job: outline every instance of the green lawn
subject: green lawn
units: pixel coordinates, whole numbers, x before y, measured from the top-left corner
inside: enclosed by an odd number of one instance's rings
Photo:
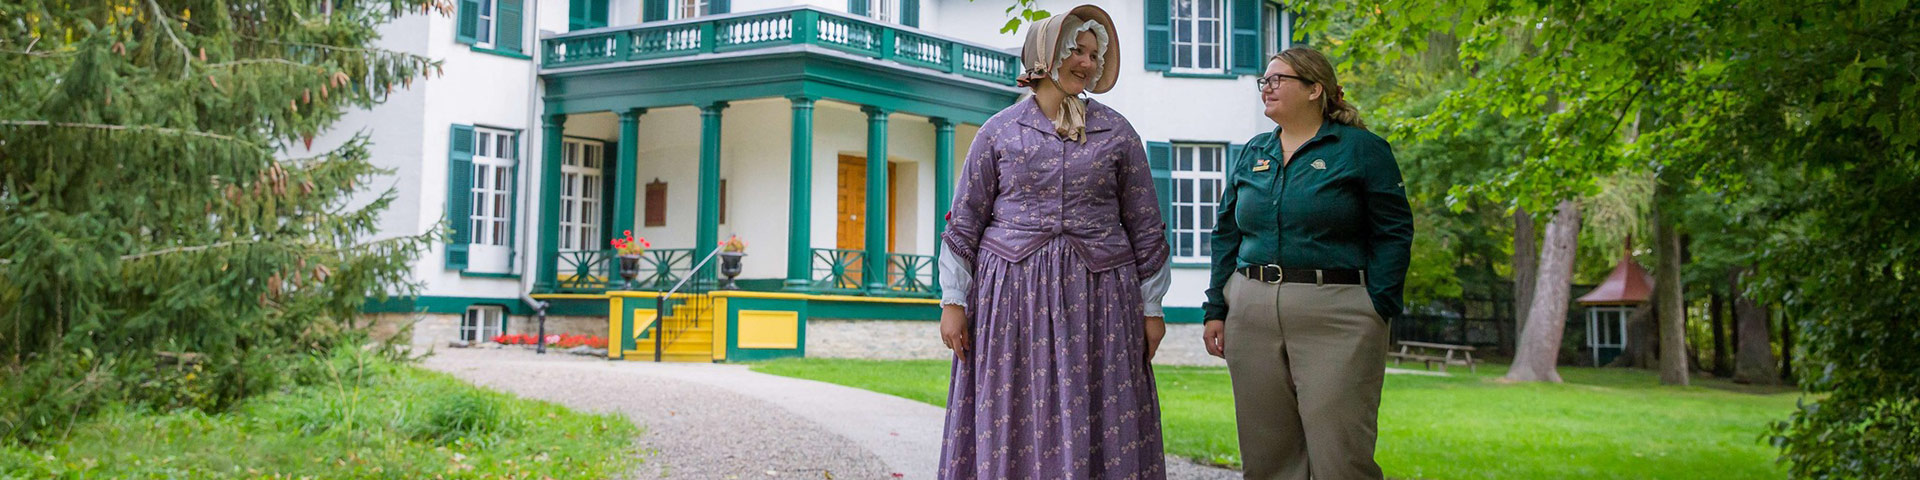
[[[190,410],[167,413],[110,411],[75,425],[63,442],[31,447],[0,443],[0,479],[85,478],[306,478],[427,479],[610,478],[633,468],[637,429],[626,418],[577,413],[560,406],[480,389],[443,374],[414,367],[384,364],[359,381],[295,389],[251,399],[233,411],[213,415]]]
[[[1798,395],[1786,390],[1756,392],[1719,380],[1696,380],[1696,387],[1661,388],[1654,372],[1618,369],[1561,368],[1564,384],[1509,384],[1493,381],[1505,372],[1504,365],[1483,365],[1474,376],[1456,368],[1454,378],[1388,375],[1380,415],[1379,461],[1390,477],[1445,479],[1500,478],[1783,478],[1786,470],[1774,463],[1775,451],[1760,439],[1767,423],[1787,417]],[[1168,453],[1237,467],[1238,459],[1229,378],[1224,368],[1156,367]],[[848,385],[944,406],[950,366],[947,361],[880,361],[805,359],[773,361],[753,366],[756,371]]]

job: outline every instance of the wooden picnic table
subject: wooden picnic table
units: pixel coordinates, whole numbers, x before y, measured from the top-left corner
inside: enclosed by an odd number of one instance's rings
[[[1393,359],[1396,366],[1404,360],[1421,361],[1428,370],[1435,364],[1440,364],[1440,372],[1445,372],[1447,365],[1466,365],[1472,373],[1477,373],[1476,363],[1472,356],[1474,348],[1470,346],[1422,342],[1410,341],[1399,341],[1400,349],[1386,354]]]

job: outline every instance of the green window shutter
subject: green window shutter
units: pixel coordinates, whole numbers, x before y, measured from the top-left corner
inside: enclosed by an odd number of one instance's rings
[[[1171,71],[1171,49],[1170,4],[1168,0],[1146,0],[1145,11],[1145,68],[1150,71]]]
[[[478,0],[459,0],[457,17],[456,39],[457,43],[472,44],[477,42],[480,5]]]
[[[609,17],[609,0],[587,0],[588,4],[588,20],[590,24],[587,28],[598,28],[607,26]]]
[[[1146,142],[1146,148],[1148,161],[1159,206],[1164,222],[1167,226],[1169,236],[1174,222],[1171,201],[1172,192],[1171,165],[1172,154],[1170,143],[1160,142]]]
[[[1261,5],[1265,0],[1227,0],[1232,3],[1231,10],[1231,48],[1230,73],[1236,74],[1257,75],[1264,69],[1261,60],[1263,46],[1260,40]]]
[[[709,14],[714,15],[729,13],[730,11],[730,0],[710,0],[709,5]]]
[[[520,53],[525,51],[522,44],[523,40],[523,0],[498,0],[496,18],[496,23],[495,47],[502,50]]]
[[[669,0],[643,0],[643,21],[649,22],[666,20],[668,15]]]
[[[600,203],[602,207],[601,218],[601,235],[599,247],[594,249],[612,249],[610,242],[613,238],[624,236],[616,232],[630,227],[622,227],[615,229],[614,222],[616,210],[613,196],[617,194],[631,194],[631,192],[615,192],[616,187],[617,175],[626,174],[617,170],[618,142],[607,142],[602,146],[601,174],[602,182]]]
[[[466,270],[468,262],[468,248],[471,241],[471,198],[474,145],[474,128],[467,125],[452,125],[450,137],[448,169],[448,188],[446,216],[453,232],[446,241],[445,268],[452,270]]]
[[[864,16],[869,14],[868,0],[848,0],[848,12],[851,14]]]
[[[921,25],[919,19],[920,13],[920,9],[919,0],[901,0],[900,17],[900,23],[907,26],[917,28]]]

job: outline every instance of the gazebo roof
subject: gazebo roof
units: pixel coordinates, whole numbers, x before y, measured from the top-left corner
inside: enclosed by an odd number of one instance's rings
[[[1651,298],[1652,279],[1647,271],[1633,260],[1630,252],[1625,252],[1622,259],[1604,283],[1576,301],[1585,306],[1608,305],[1634,305],[1646,302]]]

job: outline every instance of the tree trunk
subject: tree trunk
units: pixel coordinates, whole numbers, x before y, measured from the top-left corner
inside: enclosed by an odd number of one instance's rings
[[[1522,337],[1527,319],[1527,311],[1531,308],[1538,271],[1538,260],[1536,223],[1528,212],[1517,208],[1513,216],[1515,225],[1512,262],[1514,283],[1513,294],[1514,337],[1516,344]]]
[[[1548,224],[1532,300],[1526,316],[1527,324],[1522,333],[1513,363],[1505,379],[1515,381],[1532,381],[1561,382],[1556,366],[1561,340],[1563,335],[1580,225],[1579,206],[1569,199],[1560,203],[1553,218]]]
[[[1793,331],[1793,321],[1786,308],[1779,308],[1782,349],[1781,376],[1782,381],[1790,385],[1797,384],[1793,368],[1794,348]]]
[[[1739,284],[1744,269],[1737,269],[1733,274],[1731,289],[1733,297],[1734,316],[1738,335],[1735,364],[1734,381],[1738,383],[1770,385],[1778,383],[1780,377],[1775,357],[1771,349],[1771,336],[1769,330],[1770,316],[1767,308],[1755,302],[1744,294]]]
[[[1658,335],[1656,326],[1657,322],[1655,310],[1652,306],[1643,304],[1632,311],[1627,318],[1626,327],[1626,345],[1622,354],[1606,366],[1618,368],[1635,368],[1652,369],[1658,365],[1657,355]]]
[[[1709,314],[1712,332],[1714,375],[1723,378],[1729,377],[1732,372],[1731,361],[1725,336],[1725,327],[1723,310],[1724,304],[1724,298],[1717,290],[1710,296],[1709,307]]]
[[[1684,386],[1689,384],[1689,371],[1686,338],[1686,317],[1683,288],[1681,281],[1682,255],[1681,242],[1675,224],[1676,219],[1665,209],[1661,207],[1662,201],[1656,199],[1655,238],[1658,261],[1653,288],[1658,317],[1660,350],[1659,357],[1662,384]],[[1656,191],[1656,197],[1671,196],[1670,188],[1663,183]]]

